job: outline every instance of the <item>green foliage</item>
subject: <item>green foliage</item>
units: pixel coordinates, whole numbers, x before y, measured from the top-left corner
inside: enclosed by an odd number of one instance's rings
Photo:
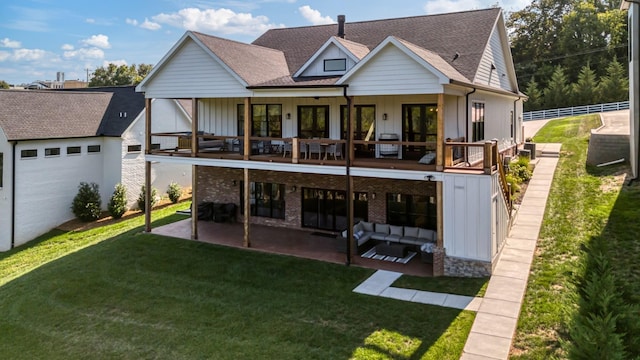
[[[121,184],[117,184],[108,204],[108,210],[112,217],[117,219],[122,217],[127,210],[127,198],[126,187]]]
[[[527,85],[525,92],[529,98],[524,104],[525,111],[533,111],[542,109],[543,101],[543,92],[538,88],[540,87],[533,76]]]
[[[118,65],[111,63],[104,67],[100,67],[96,69],[89,83],[89,87],[109,86],[130,85],[136,85],[141,82],[152,69],[152,65],[148,64],[141,64],[137,67],[135,63],[129,66],[125,65],[116,66]]]
[[[511,173],[507,173],[505,177],[508,184],[510,184],[511,191],[511,195],[513,195],[521,190],[520,184],[522,183],[521,179],[518,178]]]
[[[2,80],[0,80],[0,89],[9,89],[10,87],[10,86],[6,81]]]
[[[99,218],[101,211],[101,201],[98,184],[92,183],[81,182],[79,186],[77,195],[74,197],[71,208],[76,217],[83,221],[92,221]]]
[[[612,62],[607,67],[607,74],[602,78],[598,87],[598,91],[603,102],[612,102],[628,100],[629,90],[629,80],[622,65],[614,58]]]
[[[180,185],[174,182],[171,182],[168,187],[167,193],[170,200],[174,204],[178,202],[182,193],[182,189]]]
[[[552,74],[551,79],[547,87],[544,91],[544,107],[550,109],[564,107],[571,91],[564,70],[563,66],[557,66]]]
[[[581,105],[596,104],[600,103],[600,98],[598,90],[597,92],[598,82],[595,73],[591,68],[589,64],[583,66],[578,77],[578,81],[572,85],[572,105]]]
[[[138,198],[137,201],[138,208],[143,212],[145,212],[146,208],[145,204],[146,202],[146,189],[145,185],[142,185],[140,193]],[[150,203],[152,209],[157,203],[157,189],[156,189],[152,187],[151,192],[151,196]]]
[[[532,172],[529,158],[523,156],[519,156],[517,161],[510,163],[508,172],[507,177],[507,182],[513,181],[517,185],[530,180],[532,175]],[[512,192],[514,191],[514,187],[512,187]],[[517,188],[519,192],[519,185]]]

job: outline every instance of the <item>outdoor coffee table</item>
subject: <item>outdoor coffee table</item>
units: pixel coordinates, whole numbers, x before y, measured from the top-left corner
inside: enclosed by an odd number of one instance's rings
[[[397,257],[402,258],[407,255],[407,246],[402,244],[390,243],[383,243],[376,246],[376,254],[381,255]]]

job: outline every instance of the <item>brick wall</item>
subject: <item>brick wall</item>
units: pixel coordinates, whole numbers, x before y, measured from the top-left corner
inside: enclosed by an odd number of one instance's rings
[[[592,133],[589,141],[587,159],[587,164],[594,165],[622,159],[629,160],[630,153],[629,140],[629,135],[607,134]]]

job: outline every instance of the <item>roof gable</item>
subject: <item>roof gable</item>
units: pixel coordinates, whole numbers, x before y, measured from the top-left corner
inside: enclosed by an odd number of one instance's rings
[[[344,54],[348,59],[346,69],[347,72],[350,68],[349,64],[355,64],[368,54],[369,50],[366,46],[359,44],[334,36],[332,36],[315,53],[293,76],[294,78],[301,76],[315,63],[324,57],[335,58],[335,56],[328,55],[331,49],[337,49],[340,54]],[[329,74],[321,74],[325,76]],[[313,74],[317,76],[318,74]]]

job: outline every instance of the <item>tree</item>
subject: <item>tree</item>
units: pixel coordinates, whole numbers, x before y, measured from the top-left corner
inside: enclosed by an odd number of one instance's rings
[[[597,89],[598,84],[595,73],[591,68],[589,64],[586,64],[581,70],[576,83],[572,84],[572,105],[576,106],[580,105],[598,104],[600,101],[599,91]]]
[[[0,89],[9,89],[10,87],[8,83],[3,80],[0,80]]]
[[[109,86],[130,85],[136,85],[142,81],[152,68],[152,65],[148,64],[141,64],[137,66],[133,64],[129,66],[123,65],[118,66],[110,62],[107,67],[100,67],[96,69],[89,83],[89,87]]]
[[[79,186],[77,195],[74,197],[71,208],[75,216],[81,220],[86,222],[96,220],[99,218],[101,211],[101,200],[98,183],[91,183],[81,182]]]
[[[629,90],[629,81],[624,68],[617,60],[615,57],[612,62],[607,66],[606,75],[602,77],[598,87],[598,91],[603,102],[615,102],[628,100]]]
[[[529,98],[524,104],[525,111],[533,111],[542,109],[543,99],[543,92],[539,89],[538,84],[533,76],[527,86],[525,92]]]
[[[127,196],[126,187],[120,183],[115,186],[114,194],[113,193],[108,204],[108,210],[113,218],[118,219],[122,217],[127,210]]]
[[[557,66],[546,89],[544,91],[544,106],[548,109],[566,107],[568,104],[568,100],[570,92],[570,86],[568,85],[563,66]]]

